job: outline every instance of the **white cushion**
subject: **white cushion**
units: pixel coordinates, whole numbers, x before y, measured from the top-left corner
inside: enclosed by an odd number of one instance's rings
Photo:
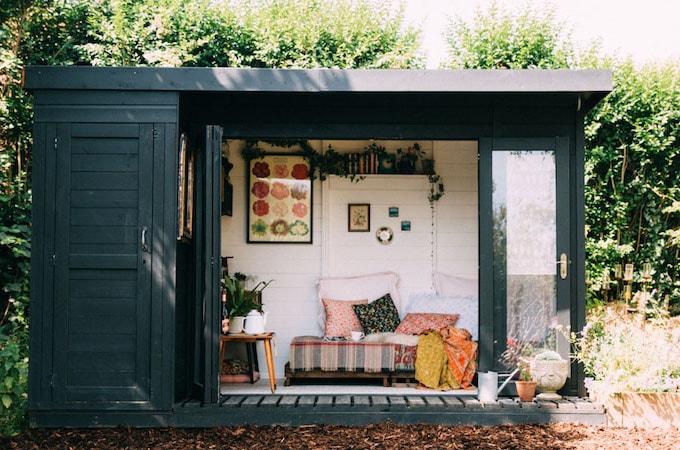
[[[389,293],[398,311],[400,311],[400,302],[397,286],[399,278],[395,273],[389,272],[375,274],[349,277],[319,279],[317,283],[319,300],[318,317],[319,326],[324,330],[326,317],[322,299],[339,300],[357,300],[368,299],[369,303]]]
[[[441,272],[434,272],[434,278],[435,292],[441,296],[450,297],[478,296],[478,281],[475,279],[468,279],[457,276],[445,274]]]

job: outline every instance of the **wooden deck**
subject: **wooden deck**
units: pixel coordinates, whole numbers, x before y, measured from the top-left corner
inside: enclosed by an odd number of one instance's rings
[[[391,396],[387,395],[225,395],[217,405],[201,405],[192,401],[179,406],[175,411],[176,426],[221,426],[250,424],[295,426],[309,424],[326,424],[359,425],[388,421],[399,423],[423,423],[452,425],[471,424],[484,426],[506,424],[564,422],[575,422],[593,425],[607,424],[604,408],[600,405],[581,398],[567,398],[557,402],[549,401],[519,402],[517,398],[502,398],[492,403],[482,403],[474,397],[461,397],[426,395]]]

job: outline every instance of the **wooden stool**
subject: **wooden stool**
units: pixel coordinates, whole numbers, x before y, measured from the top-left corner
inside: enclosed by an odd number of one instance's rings
[[[254,364],[252,360],[254,358],[257,365],[254,349],[256,342],[262,341],[264,346],[267,366],[269,375],[271,392],[274,393],[276,388],[276,382],[271,343],[274,336],[274,332],[267,332],[259,335],[237,334],[220,335],[220,367],[224,358],[225,344],[229,342],[245,343],[247,346],[247,351],[250,367],[251,384],[254,380],[253,376],[254,370]]]

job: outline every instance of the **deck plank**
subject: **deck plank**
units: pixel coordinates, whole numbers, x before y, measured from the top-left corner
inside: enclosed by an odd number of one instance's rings
[[[336,396],[335,398],[335,402],[334,404],[338,406],[350,406],[352,403],[352,396],[350,395],[344,395],[340,396]]]
[[[276,406],[281,398],[281,396],[271,395],[267,395],[269,396],[265,396],[260,404],[260,406],[270,406],[268,407]]]
[[[296,405],[298,398],[298,396],[294,395],[284,395],[279,402],[279,406],[282,406],[291,407]]]
[[[463,402],[460,398],[456,397],[444,396],[446,397],[442,397],[442,400],[444,404],[448,407],[453,408],[462,408],[465,406]]]
[[[383,396],[380,395],[376,396],[372,396],[371,399],[372,399],[373,405],[380,406],[389,406],[389,402],[387,396]]]

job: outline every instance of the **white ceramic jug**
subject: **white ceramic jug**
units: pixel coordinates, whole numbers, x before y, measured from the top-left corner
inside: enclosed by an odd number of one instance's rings
[[[261,313],[253,308],[248,314],[245,319],[244,326],[244,332],[251,335],[260,334],[264,333],[268,314],[267,312]]]

